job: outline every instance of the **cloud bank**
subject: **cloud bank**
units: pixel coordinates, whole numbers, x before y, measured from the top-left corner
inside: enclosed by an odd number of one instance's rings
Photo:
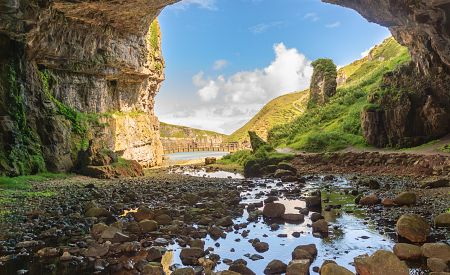
[[[273,46],[275,58],[268,66],[248,71],[241,71],[229,76],[220,75],[216,76],[208,76],[202,71],[192,77],[192,83],[197,89],[196,93],[198,97],[195,104],[180,111],[160,116],[162,121],[209,129],[225,133],[231,133],[240,127],[253,116],[269,101],[274,98],[288,93],[305,89],[309,86],[312,72],[311,62],[295,48],[287,48],[282,42]]]

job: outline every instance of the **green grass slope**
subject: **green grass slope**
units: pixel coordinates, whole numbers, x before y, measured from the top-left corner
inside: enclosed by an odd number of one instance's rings
[[[388,38],[381,44],[373,48],[369,56],[354,62],[340,69],[337,76],[346,78],[345,82],[338,86],[337,92],[326,105],[311,108],[296,118],[292,122],[276,126],[269,131],[268,138],[271,144],[278,147],[289,147],[294,149],[315,152],[340,150],[352,146],[366,146],[362,133],[360,119],[360,115],[363,108],[368,108],[367,95],[376,89],[385,73],[394,69],[399,65],[410,60],[409,54],[406,48],[397,43],[393,38]]]
[[[160,122],[160,136],[164,138],[192,138],[204,136],[221,136],[225,138],[226,136],[227,135],[223,134],[212,131],[197,129],[184,126],[170,124],[162,122]]]
[[[305,111],[308,98],[308,91],[302,91],[288,94],[275,98],[268,103],[249,121],[246,124],[229,136],[227,140],[231,142],[238,142],[249,141],[248,131],[255,131],[261,138],[267,139],[268,132],[273,127],[293,120]]]

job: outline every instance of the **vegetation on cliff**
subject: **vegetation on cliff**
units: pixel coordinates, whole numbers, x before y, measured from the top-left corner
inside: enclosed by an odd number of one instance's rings
[[[366,145],[361,128],[361,111],[365,108],[373,108],[377,106],[368,105],[368,96],[373,90],[378,88],[384,74],[392,70],[410,60],[407,49],[398,44],[393,38],[388,38],[380,45],[374,48],[368,56],[339,70],[339,76],[350,72],[350,75],[345,75],[347,81],[338,87],[335,95],[331,98],[329,103],[322,106],[314,106],[290,123],[274,127],[269,133],[269,142],[275,146],[287,146],[295,149],[315,152],[326,151],[333,151],[345,148],[349,146],[362,146]]]
[[[226,137],[226,135],[212,131],[198,129],[184,126],[170,124],[162,122],[160,122],[160,136],[163,138],[191,138],[207,136],[215,136]]]
[[[336,82],[337,74],[337,67],[331,59],[318,59],[311,63],[312,67],[313,65],[314,71],[311,79],[310,92],[310,96],[308,104],[308,108],[311,108],[317,105],[322,105],[328,102],[330,97],[332,97],[336,92],[337,80]]]

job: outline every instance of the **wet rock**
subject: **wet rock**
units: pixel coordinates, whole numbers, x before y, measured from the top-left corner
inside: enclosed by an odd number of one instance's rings
[[[438,258],[428,258],[427,261],[427,267],[433,272],[443,272],[448,271],[448,269],[446,261],[443,260]]]
[[[140,226],[142,232],[146,233],[156,231],[158,228],[158,223],[156,221],[152,220],[143,220],[139,222],[139,226]]]
[[[264,257],[260,255],[256,254],[252,254],[249,258],[250,259],[253,261],[256,261],[264,259]]]
[[[109,247],[110,246],[106,245],[95,244],[91,246],[82,253],[85,257],[101,257],[106,255],[109,251]]]
[[[163,215],[159,215],[155,217],[154,221],[155,221],[160,225],[167,225],[171,224],[172,220],[172,219],[169,215],[165,214],[161,214]]]
[[[93,207],[89,209],[88,209],[85,214],[86,217],[106,217],[111,216],[111,213],[107,210],[105,208]]]
[[[190,241],[190,246],[193,247],[199,248],[203,250],[204,250],[205,242],[203,240],[199,239],[195,239]]]
[[[435,226],[440,227],[450,227],[450,213],[442,213],[435,217],[434,222]]]
[[[144,268],[142,272],[143,275],[164,275],[165,273],[162,267],[162,266],[155,265],[154,263],[148,263]]]
[[[402,243],[398,243],[394,245],[393,251],[394,253],[399,259],[404,260],[417,260],[421,258],[422,254],[421,248],[418,246],[410,244]]]
[[[313,208],[320,208],[321,206],[321,196],[310,196],[305,198],[306,206],[306,207],[310,209]]]
[[[94,224],[91,230],[91,235],[95,238],[99,238],[102,234],[108,227],[106,224],[102,223],[96,223],[98,224]]]
[[[362,205],[369,206],[378,204],[380,201],[380,199],[374,194],[373,194],[363,197],[359,200],[359,204]]]
[[[448,179],[439,179],[435,180],[428,180],[421,183],[421,187],[422,189],[435,188],[447,187],[450,186],[450,180]]]
[[[217,160],[215,157],[208,157],[206,158],[205,159],[205,165],[208,165],[215,164]]]
[[[393,200],[389,198],[384,198],[381,202],[382,205],[386,207],[391,207],[395,205],[394,200]]]
[[[177,269],[170,274],[172,275],[195,275],[195,273],[193,269],[191,268],[181,268]]]
[[[120,231],[117,227],[111,226],[109,226],[102,232],[101,237],[103,239],[113,239],[116,233],[120,232]]]
[[[269,204],[265,204],[263,210],[263,214],[265,217],[272,218],[281,218],[285,212],[285,207],[283,204],[279,203],[267,203]]]
[[[322,219],[313,223],[312,226],[313,232],[321,233],[322,234],[328,234],[328,222],[327,222],[323,219]]]
[[[36,254],[40,257],[45,258],[55,257],[59,256],[59,252],[60,253],[58,248],[50,247],[45,247],[39,250],[38,250]]]
[[[135,220],[139,222],[143,220],[151,220],[154,216],[154,214],[152,210],[146,207],[139,207],[137,211],[136,212],[132,212],[131,214]]]
[[[156,247],[151,247],[151,248],[147,250],[147,255],[146,259],[150,262],[160,261],[162,258],[162,253],[161,249],[160,249]]]
[[[315,245],[313,244],[309,245],[301,245],[296,247],[292,253],[292,260],[302,260],[306,259],[310,261],[311,261],[316,257],[317,253],[317,249]]]
[[[216,240],[222,237],[223,238],[227,237],[226,236],[225,232],[223,230],[216,226],[214,226],[210,228],[208,232],[213,239]]]
[[[313,212],[312,214],[311,212],[310,218],[312,222],[315,222],[319,220],[325,218],[319,213]]]
[[[261,242],[257,241],[255,242],[253,242],[252,245],[255,249],[257,252],[261,253],[265,252],[269,250],[269,244],[265,242]]]
[[[221,226],[225,227],[232,226],[234,223],[232,218],[228,216],[223,218],[222,218],[217,221],[216,224],[217,226]]]
[[[245,265],[241,263],[233,263],[229,268],[230,271],[233,271],[239,273],[237,274],[246,275],[256,275],[256,273],[255,273]]]
[[[343,267],[338,265],[335,263],[324,263],[321,268],[320,270],[320,274],[323,275],[354,275],[354,273]]]
[[[65,261],[69,261],[73,259],[74,258],[68,251],[64,251],[62,256],[59,259],[64,262]]]
[[[16,248],[28,248],[38,246],[40,245],[40,242],[35,240],[30,240],[28,241],[23,241],[16,244]]]
[[[412,242],[425,242],[430,233],[431,228],[423,218],[415,214],[403,214],[398,220],[396,224],[396,232],[401,236],[407,239]]]
[[[400,206],[407,205],[412,205],[416,203],[417,198],[415,193],[411,192],[402,192],[402,193],[396,196],[394,200],[394,202],[395,204]]]
[[[281,169],[277,169],[274,174],[275,179],[276,178],[280,178],[289,176],[293,176],[295,175],[292,171],[288,170]]]
[[[445,243],[425,243],[422,247],[422,253],[424,257],[431,258],[438,258],[448,262],[450,261],[450,245],[449,245]]]
[[[264,270],[264,274],[281,274],[286,273],[287,267],[287,265],[281,261],[279,260],[272,260],[266,267]]]
[[[409,275],[409,271],[408,268],[404,262],[400,261],[400,259],[391,252],[383,250],[378,250],[371,256],[365,255],[359,256],[354,259],[354,262],[356,270],[359,275]]]
[[[221,271],[216,273],[216,275],[240,275],[241,273],[236,272],[228,270],[224,271]]]
[[[309,275],[310,260],[304,259],[302,260],[294,260],[289,263],[286,270],[286,275]]]
[[[277,166],[278,169],[287,170],[288,170],[296,174],[297,173],[297,169],[292,165],[288,163],[284,162],[280,163]]]
[[[181,249],[180,258],[183,264],[186,265],[198,265],[198,259],[204,256],[204,252],[202,249],[198,248],[184,248],[182,250]]]
[[[290,213],[286,214],[283,214],[282,217],[286,222],[299,223],[305,222],[304,221],[304,215],[302,214],[295,214]]]

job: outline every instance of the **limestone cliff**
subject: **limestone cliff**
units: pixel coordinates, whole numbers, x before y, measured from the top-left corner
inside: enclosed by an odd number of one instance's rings
[[[397,41],[409,48],[413,59],[413,64],[408,64],[385,76],[383,83],[369,98],[372,106],[364,111],[361,119],[365,137],[369,143],[378,146],[413,146],[444,135],[450,131],[450,0],[362,0],[358,1],[350,0],[322,0],[354,9],[370,21],[388,27]]]
[[[311,81],[309,93],[310,93],[309,105],[322,105],[328,102],[330,97],[331,97],[336,93],[337,81],[337,69],[335,65],[332,60],[328,59],[319,59],[311,63],[314,69]]]
[[[52,171],[69,171],[76,160],[77,151],[86,146],[88,140],[93,139],[118,152],[125,158],[132,158],[145,165],[153,165],[161,162],[162,148],[159,138],[159,123],[153,112],[154,97],[164,77],[163,70],[164,66],[160,44],[161,38],[156,18],[162,8],[177,0],[89,1],[30,1],[0,0],[0,174],[12,175],[38,172],[46,168]]]

